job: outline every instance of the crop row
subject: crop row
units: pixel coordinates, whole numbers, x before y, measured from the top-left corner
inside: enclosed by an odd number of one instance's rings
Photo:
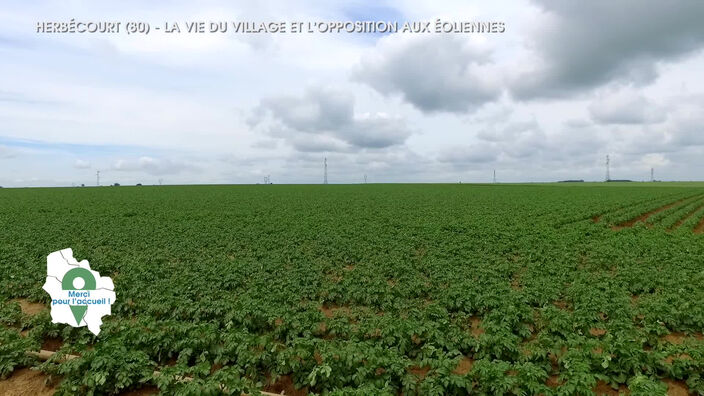
[[[682,196],[683,192],[674,192],[667,190],[654,192],[650,189],[629,191],[629,196],[624,198],[622,194],[615,194],[618,190],[606,190],[592,201],[583,206],[576,208],[573,206],[567,206],[563,208],[554,208],[552,212],[555,218],[560,219],[555,222],[557,227],[588,220],[595,222],[600,222],[605,221],[607,224],[611,218],[618,217],[625,213],[630,213],[634,208],[638,208],[655,203],[665,203]]]
[[[653,225],[657,222],[659,226],[669,230],[682,226],[684,221],[698,209],[704,205],[704,197],[698,198],[686,204],[681,205],[667,215],[654,220]]]
[[[689,210],[690,207],[696,208],[704,198],[704,196],[695,196],[686,199],[678,204],[672,206],[666,209],[653,214],[646,219],[645,223],[652,226],[665,221],[670,222],[673,217],[675,220],[672,225],[676,224],[676,221]]]
[[[655,214],[655,211],[668,209],[669,205],[676,206],[686,199],[692,198],[696,195],[689,195],[675,194],[677,195],[654,199],[636,206],[631,206],[615,212],[605,214],[602,219],[603,222],[612,226],[620,226],[630,222],[634,222],[641,217],[645,217],[651,214]]]
[[[693,230],[696,232],[701,233],[704,222],[704,206],[700,206],[688,217],[681,223],[678,229],[681,230],[691,231]]]

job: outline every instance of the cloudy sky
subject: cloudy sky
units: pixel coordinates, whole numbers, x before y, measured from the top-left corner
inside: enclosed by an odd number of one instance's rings
[[[384,182],[489,182],[495,168],[499,181],[603,180],[605,155],[612,156],[612,178],[649,179],[651,166],[662,180],[704,180],[704,2],[640,0],[606,1],[443,1],[331,1],[189,2],[141,1],[95,2],[73,0],[60,2],[5,1],[0,9],[0,186],[47,186],[94,185],[98,169],[103,183],[259,183],[269,174],[273,183],[321,183],[323,178],[323,158],[328,157],[330,183]],[[437,18],[448,21],[504,21],[506,32],[489,34],[352,34],[342,33],[290,34],[185,34],[186,21],[311,21],[433,21]],[[37,34],[37,22],[68,21],[73,18],[78,21],[143,21],[163,28],[145,35],[109,34]],[[179,23],[182,34],[164,33],[164,22]]]

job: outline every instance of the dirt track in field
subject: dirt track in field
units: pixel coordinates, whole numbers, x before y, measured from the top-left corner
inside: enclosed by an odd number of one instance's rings
[[[680,227],[683,223],[689,219],[694,215],[703,207],[704,207],[704,204],[702,204],[688,214],[677,222],[677,223],[668,229],[668,231],[672,231]]]
[[[703,217],[698,224],[694,229],[694,233],[699,234],[704,233],[704,217]]]
[[[640,215],[637,217],[620,224],[612,227],[613,230],[616,231],[626,228],[634,226],[637,222],[644,222],[651,216],[658,213],[671,208],[685,201],[688,198],[684,198],[661,207],[655,209]]]

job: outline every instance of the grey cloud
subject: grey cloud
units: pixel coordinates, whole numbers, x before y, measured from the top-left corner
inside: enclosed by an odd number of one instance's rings
[[[700,148],[704,146],[704,134],[701,129],[704,124],[704,116],[701,112],[701,98],[691,97],[673,97],[666,106],[672,109],[664,122],[656,124],[625,124],[610,126],[609,131],[610,146],[617,152],[635,156],[640,156],[650,154],[668,154],[670,158],[674,158],[682,152],[692,148]]]
[[[483,141],[494,142],[503,156],[515,159],[530,157],[538,154],[548,146],[548,139],[535,119],[509,122],[503,124],[497,123],[488,128],[482,129],[476,136]]]
[[[471,111],[485,103],[495,101],[501,95],[501,86],[495,78],[495,73],[492,69],[491,58],[488,52],[455,37],[437,34],[429,37],[415,38],[411,40],[398,40],[394,37],[380,41],[374,53],[364,57],[353,74],[353,78],[370,86],[379,92],[386,95],[397,94],[420,110],[426,112],[448,112],[461,113]]]
[[[280,97],[264,99],[254,111],[248,122],[251,127],[264,129],[270,136],[283,139],[299,151],[310,152],[333,151],[350,151],[362,149],[379,149],[401,144],[410,136],[411,132],[404,119],[381,113],[369,114],[371,113],[358,114],[354,113],[354,97],[349,93],[338,90],[317,88],[308,90],[302,97]]]
[[[350,151],[350,145],[335,138],[322,135],[297,135],[293,135],[286,140],[298,151],[303,152],[343,152]]]
[[[546,150],[551,148],[549,142],[544,134],[539,131],[531,131],[531,132],[517,137],[517,139],[505,145],[504,153],[514,159],[524,159],[543,154]]]
[[[641,95],[633,93],[620,93],[622,94],[611,95],[593,102],[588,108],[591,117],[595,122],[603,124],[643,124],[658,123],[664,121],[666,117],[664,109]]]
[[[457,147],[449,148],[441,152],[437,160],[447,163],[453,163],[460,167],[489,162],[509,168],[518,169],[527,167],[536,168],[542,168],[546,166],[575,167],[582,167],[593,162],[603,152],[607,142],[598,132],[597,128],[588,128],[582,125],[574,128],[568,127],[547,135],[536,119],[525,120],[511,120],[503,122],[492,122],[480,130],[475,136],[479,139],[478,143]]]
[[[309,89],[303,98],[293,97],[279,97],[262,99],[257,112],[270,111],[274,117],[290,128],[305,131],[333,130],[349,123],[353,119],[354,97],[346,92],[329,89]]]
[[[277,148],[278,144],[277,140],[273,139],[261,139],[263,140],[259,140],[253,144],[252,144],[251,148],[266,149],[272,149]]]
[[[556,2],[534,0],[552,17],[543,25],[541,33],[535,39],[537,54],[540,60],[533,69],[519,75],[512,84],[512,93],[519,98],[562,96],[568,95],[613,81],[618,81],[639,84],[650,83],[657,75],[656,64],[663,60],[676,59],[704,47],[704,1],[665,2],[657,0],[591,1],[572,0]]]
[[[184,162],[168,159],[160,159],[144,156],[137,159],[120,159],[114,162],[111,169],[116,171],[133,172],[143,172],[154,175],[176,174],[188,170],[194,170],[197,168]]]
[[[700,111],[695,113],[690,113],[680,117],[673,122],[671,137],[674,144],[680,146],[699,146],[704,145],[704,114],[703,116]]]
[[[16,156],[17,151],[9,147],[4,145],[0,145],[0,159],[7,159],[12,158]]]
[[[642,127],[639,125],[626,125],[615,128],[610,128],[610,142],[609,146],[612,152],[617,154],[620,153],[626,155],[641,156],[650,153],[660,153],[678,151],[679,147],[674,143],[671,137],[662,127],[654,128]]]
[[[584,165],[600,159],[605,152],[608,141],[601,136],[596,130],[589,128],[579,126],[572,129],[563,130],[551,136],[547,141],[546,147],[543,151],[545,160],[555,164],[560,167],[564,167],[568,164],[577,164]]]
[[[398,117],[391,117],[381,112],[376,114],[364,114],[355,118],[354,123],[347,125],[343,134],[348,137],[347,141],[358,147],[377,148],[382,148],[394,145],[404,141],[411,134],[404,120]]]
[[[448,148],[442,152],[438,157],[438,161],[445,163],[450,163],[456,166],[463,167],[467,165],[487,163],[496,161],[498,157],[499,151],[494,145],[486,144],[476,144],[474,145],[467,145]]]
[[[563,122],[563,125],[568,128],[579,129],[588,127],[592,125],[593,124],[589,121],[585,119],[570,119]]]
[[[476,136],[482,140],[495,142],[513,140],[524,134],[531,134],[540,129],[539,128],[537,121],[533,119],[533,120],[505,123],[502,125],[498,122],[490,124],[493,126],[481,130]],[[501,125],[498,127],[494,126],[496,125]]]

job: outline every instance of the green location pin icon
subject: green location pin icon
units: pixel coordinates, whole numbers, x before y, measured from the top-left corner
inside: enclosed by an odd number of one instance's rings
[[[96,281],[92,273],[87,269],[78,267],[80,268],[74,268],[66,272],[62,280],[62,290],[96,290]],[[69,305],[78,326],[85,315],[87,309],[87,305]],[[83,286],[77,288],[73,282],[79,278],[83,280]]]

